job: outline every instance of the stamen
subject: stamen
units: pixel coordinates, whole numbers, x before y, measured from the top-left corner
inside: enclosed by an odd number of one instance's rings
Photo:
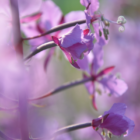
[[[107,28],[106,31],[107,35],[109,35],[109,30]]]
[[[112,138],[112,134],[113,133],[109,132],[107,134],[109,138]]]
[[[104,22],[105,26],[109,27],[110,25],[111,24],[107,21],[105,19]]]
[[[108,36],[107,29],[103,28],[103,31],[105,39],[108,40]]]
[[[104,130],[103,128],[103,132],[102,130],[101,135],[103,135],[105,138],[106,134]]]
[[[99,30],[99,34],[100,38],[102,35],[102,33],[100,29]]]

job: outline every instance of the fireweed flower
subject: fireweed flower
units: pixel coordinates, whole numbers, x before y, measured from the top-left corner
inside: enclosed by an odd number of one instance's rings
[[[65,35],[59,39],[53,36],[53,40],[60,48],[65,54],[67,57],[69,61],[74,67],[79,68],[80,68],[76,62],[76,60],[81,59],[88,53],[93,49],[93,41],[94,37],[92,33],[90,33],[88,29],[84,30],[81,30],[79,25],[77,24],[73,29],[73,30]]]
[[[46,74],[41,66],[35,64],[40,64],[38,63],[32,62],[31,66],[27,68],[22,62],[23,62],[20,58],[18,59],[12,51],[10,52],[6,49],[5,51],[1,50],[0,53],[0,79],[1,77],[0,86],[0,108],[1,115],[3,115],[4,116],[0,118],[0,125],[2,129],[0,131],[8,137],[10,137],[9,140],[16,139],[22,139],[21,132],[21,128],[23,131],[23,129],[28,132],[30,138],[39,138],[46,137],[43,139],[49,139],[47,136],[51,135],[51,131],[54,131],[58,128],[51,128],[54,124],[54,122],[47,116],[42,115],[41,111],[45,112],[46,108],[41,107],[37,107],[27,101],[28,98],[33,98],[45,92],[51,84],[47,83],[46,80],[47,82]],[[25,104],[21,107],[19,104],[22,102],[22,104]],[[1,134],[0,138],[6,139],[8,138],[4,138]],[[24,96],[26,96],[26,100],[23,99]],[[41,106],[43,104],[44,106],[44,102],[41,102]],[[25,110],[28,111],[24,114],[23,114]],[[47,105],[47,109],[49,109],[49,105]],[[22,112],[22,116],[18,115]],[[42,83],[41,85],[37,83]]]
[[[11,45],[12,39],[13,41],[12,35],[13,37],[12,32],[12,18],[10,1],[8,0],[1,0],[0,3],[0,30],[3,35],[0,40],[0,44],[3,44],[0,46],[11,46]],[[26,21],[27,22],[37,19],[39,15],[37,14],[33,16],[33,14],[37,13],[38,12],[39,12],[40,7],[42,3],[42,1],[40,0],[34,0],[36,1],[32,0],[28,1],[29,0],[20,0],[18,1],[19,5],[20,19],[21,24],[22,23]],[[7,39],[9,40],[7,43]],[[11,42],[9,42],[10,40]]]
[[[102,93],[108,93],[109,95],[113,95],[112,94],[118,97],[119,96],[121,96],[127,89],[128,88],[126,84],[123,80],[119,79],[114,75],[110,74],[111,75],[106,75],[114,69],[114,67],[109,67],[99,72],[98,73],[94,71],[94,64],[92,63],[90,70],[89,75],[93,77],[93,80],[90,82],[85,83],[85,85],[90,95],[91,95],[93,107],[96,109],[97,109],[96,103],[95,100],[95,93],[97,92],[96,90],[96,86],[95,82],[97,82],[101,87],[101,88],[99,91],[101,90]],[[88,75],[84,73],[83,76],[83,78],[87,78],[88,76]]]
[[[118,25],[119,25],[119,31],[122,32],[125,30],[124,24],[126,23],[126,19],[122,16],[119,16],[116,22],[114,21],[109,20],[105,18],[102,14],[95,14],[95,11],[97,11],[99,7],[99,3],[98,0],[80,0],[81,3],[84,7],[85,5],[86,10],[85,11],[86,20],[88,28],[90,28],[90,23],[93,27],[94,29],[93,21],[97,20],[98,18],[99,22],[99,28],[100,26],[98,33],[99,31],[100,36],[104,35],[102,36],[104,36],[107,41],[108,39],[109,31],[108,29],[110,25],[110,23],[112,23]]]
[[[36,35],[40,35],[54,27],[60,24],[74,21],[75,20],[85,19],[85,15],[83,11],[73,11],[69,13],[64,16],[63,15],[60,8],[52,1],[43,1],[43,3],[41,9],[41,15],[37,23],[35,20],[31,22],[27,22],[23,24],[21,24],[22,30],[24,34],[28,37],[32,37]],[[29,44],[31,45],[33,49],[32,50],[38,46],[39,45],[48,41],[52,40],[52,39],[49,34],[48,35],[33,39],[34,40],[29,40]],[[44,63],[44,69],[46,70],[48,63],[51,58],[53,54],[56,49],[55,48],[51,48],[46,56]],[[73,29],[73,27],[72,27],[50,34],[56,37],[60,37]],[[80,26],[83,29],[85,29],[85,24]],[[52,18],[56,15],[57,13],[57,17],[56,18]],[[51,11],[51,16],[50,13],[50,9]],[[51,10],[52,9],[54,10]]]
[[[38,21],[38,22],[34,20],[35,21],[29,22],[27,22],[23,24],[21,24],[21,27],[23,32],[26,36],[27,37],[31,37],[42,34],[43,33],[51,29],[51,28],[56,26],[59,25],[63,17],[62,13],[59,7],[52,1],[43,1],[40,10],[41,15]],[[42,36],[38,38],[31,40],[29,40],[29,44],[32,46],[32,50],[36,48],[37,46],[41,45],[41,44],[51,40],[51,36],[49,35],[45,36]],[[57,13],[57,17],[56,18],[52,18],[56,15]],[[54,10],[51,10],[52,9]]]
[[[92,127],[97,131],[101,128],[102,130],[102,135],[105,136],[107,132],[108,134],[108,135],[111,139],[112,135],[112,134],[118,136],[122,136],[120,135],[127,136],[133,131],[133,130],[135,126],[134,122],[127,117],[125,115],[125,111],[127,107],[124,103],[115,103],[111,108],[109,111],[104,112],[104,114],[100,117],[96,119],[93,119],[92,123]]]

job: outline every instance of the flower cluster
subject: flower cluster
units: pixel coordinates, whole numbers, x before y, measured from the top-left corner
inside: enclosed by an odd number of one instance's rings
[[[3,139],[11,139],[32,140],[37,139],[41,140],[50,139],[59,139],[59,135],[60,135],[60,139],[72,139],[68,133],[62,136],[60,134],[67,132],[87,127],[93,127],[96,132],[104,139],[107,133],[110,138],[114,135],[119,136],[129,135],[133,130],[135,125],[133,121],[124,115],[127,106],[123,103],[115,103],[109,111],[104,112],[104,114],[96,119],[84,124],[78,124],[58,129],[58,127],[64,119],[60,117],[56,118],[58,111],[52,107],[58,103],[56,99],[45,100],[47,97],[55,94],[68,88],[76,86],[84,83],[87,90],[91,97],[94,109],[97,110],[96,98],[95,98],[98,93],[105,93],[119,97],[127,91],[128,87],[126,83],[122,79],[118,78],[115,74],[111,73],[115,67],[111,66],[103,69],[104,59],[103,55],[104,53],[104,46],[108,44],[109,40],[109,27],[111,23],[119,25],[119,31],[124,32],[126,20],[123,16],[119,16],[117,22],[106,19],[104,15],[95,13],[99,8],[99,0],[80,0],[80,3],[85,7],[85,11],[74,11],[69,13],[64,16],[60,9],[53,1],[49,0],[44,1],[42,0],[1,0],[0,5],[0,32],[4,35],[0,37],[0,75],[1,79],[0,84],[0,108],[4,117],[0,119],[2,128],[0,132]],[[61,50],[64,54],[69,63],[75,68],[83,73],[82,79],[78,81],[68,83],[57,88],[51,91],[49,91],[53,86],[57,84],[56,76],[45,75],[49,71],[57,73],[56,66],[52,66],[55,68],[48,69],[48,65],[54,55],[55,56],[56,51],[55,47]],[[24,50],[31,54],[24,58]],[[69,106],[68,117],[76,112],[72,113]],[[38,55],[36,59],[31,60],[31,57]],[[46,49],[50,49],[46,55]],[[2,111],[6,111],[8,115],[3,113]],[[102,105],[106,104],[102,101]],[[27,49],[22,49],[26,46]],[[31,61],[26,61],[30,58]],[[45,92],[49,92],[46,95]]]

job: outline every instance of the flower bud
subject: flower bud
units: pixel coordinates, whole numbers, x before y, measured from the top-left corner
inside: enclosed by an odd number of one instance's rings
[[[126,22],[126,18],[125,20],[124,16],[119,16],[117,22],[119,24],[125,24]]]
[[[124,26],[120,26],[119,28],[119,32],[124,32],[125,28]]]

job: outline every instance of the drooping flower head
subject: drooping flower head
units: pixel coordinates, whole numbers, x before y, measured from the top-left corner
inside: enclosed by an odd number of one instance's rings
[[[80,29],[80,26],[77,24],[73,29],[73,30],[59,39],[53,36],[53,40],[60,48],[65,54],[67,57],[69,61],[74,67],[79,68],[80,68],[77,63],[76,60],[81,59],[88,53],[93,49],[93,43],[94,37],[92,33],[90,33],[88,29],[84,30]]]
[[[105,136],[107,130],[108,132],[109,130],[108,134],[109,138],[110,136],[111,138],[112,134],[118,136],[124,135],[125,136],[129,135],[133,130],[135,126],[134,122],[132,120],[125,116],[125,111],[127,107],[124,103],[115,103],[111,108],[109,111],[104,112],[104,114],[100,117],[96,119],[95,118],[92,122],[92,127],[96,130],[98,130],[100,127],[102,130],[102,135]]]

